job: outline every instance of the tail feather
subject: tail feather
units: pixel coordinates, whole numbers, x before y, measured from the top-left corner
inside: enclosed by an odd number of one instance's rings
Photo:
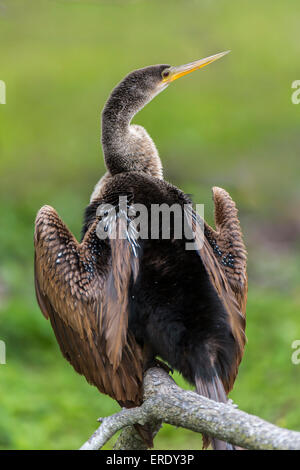
[[[147,423],[143,425],[137,423],[133,425],[135,426],[134,427],[145,444],[146,448],[152,448],[154,447],[153,440],[154,435],[153,434],[153,430],[151,424]],[[128,408],[132,408],[136,406],[138,406],[142,403],[138,403],[134,404],[131,402],[126,402],[118,401],[119,405],[123,408],[123,407]]]
[[[201,395],[218,402],[225,403],[227,402],[227,397],[222,383],[217,374],[209,381],[205,380],[200,377],[195,376],[196,392]],[[236,450],[235,446],[229,443],[227,443],[216,438],[212,438],[205,434],[203,434],[203,449],[206,449],[211,443],[213,450]]]
[[[134,426],[136,430],[137,431],[144,442],[146,444],[147,448],[152,448],[154,447],[153,440],[153,435],[151,427],[151,425],[147,423],[145,425],[135,424]]]

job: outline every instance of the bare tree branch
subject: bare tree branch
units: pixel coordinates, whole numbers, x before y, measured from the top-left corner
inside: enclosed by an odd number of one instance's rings
[[[81,448],[81,450],[92,450],[101,449],[108,440],[119,430],[125,428],[115,445],[114,449],[146,449],[135,431],[130,426],[136,423],[144,424],[150,422],[153,426],[153,430],[157,432],[162,422],[192,430],[199,433],[205,433],[239,446],[249,449],[268,449],[272,450],[279,449],[300,449],[300,432],[292,431],[280,428],[257,417],[239,410],[230,403],[226,404],[218,403],[201,396],[193,392],[181,389],[163,369],[153,368],[147,371],[144,380],[144,402],[140,407],[131,409],[123,409],[118,413],[102,419],[102,424]]]

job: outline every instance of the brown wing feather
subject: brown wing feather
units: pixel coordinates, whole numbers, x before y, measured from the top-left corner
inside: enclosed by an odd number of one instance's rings
[[[142,400],[142,353],[133,336],[127,333],[127,320],[123,321],[121,335],[123,339],[117,364],[109,359],[107,354],[112,337],[106,337],[100,327],[100,319],[103,308],[109,301],[106,281],[110,267],[109,257],[98,253],[95,257],[95,226],[91,227],[84,238],[83,242],[79,244],[61,220],[54,209],[48,206],[44,206],[37,215],[35,229],[35,284],[38,303],[45,317],[50,319],[54,331],[62,352],[68,361],[72,364],[76,371],[85,376],[88,382],[95,385],[101,392],[106,393],[122,403],[130,405],[139,405]],[[108,321],[106,317],[111,313],[107,309],[104,316],[104,321]]]
[[[216,230],[214,230],[207,224],[205,224],[205,229],[209,242],[215,247],[215,242],[222,255],[216,256],[237,299],[241,310],[244,315],[246,314],[246,309],[248,285],[247,272],[247,253],[244,242],[238,217],[238,212],[235,203],[227,192],[223,188],[213,187],[213,197],[215,208],[215,222]]]
[[[241,311],[239,304],[221,267],[218,262],[208,241],[204,238],[204,243],[200,251],[201,258],[211,280],[213,285],[227,312],[231,327],[232,333],[236,341],[237,348],[236,361],[232,366],[232,368],[230,376],[226,382],[224,382],[224,387],[227,394],[230,391],[233,385],[238,369],[241,360],[243,355],[246,338],[245,337],[245,318]]]
[[[222,380],[226,393],[230,391],[234,383],[240,362],[242,358],[246,339],[245,334],[245,310],[247,286],[246,265],[246,251],[243,243],[235,206],[229,195],[225,191],[218,188],[214,188],[215,201],[217,200],[216,207],[216,224],[219,231],[215,233],[204,221],[205,235],[203,238],[201,224],[193,222],[196,240],[201,258],[213,285],[227,312],[232,332],[236,342],[236,361],[232,365],[230,376]],[[225,240],[234,255],[237,259],[238,268],[234,262],[234,268],[226,268],[222,263],[223,257],[229,254],[225,249]],[[221,201],[227,203],[226,207],[227,211],[221,213]],[[218,241],[217,248],[219,251],[224,250],[220,255],[215,248],[214,240]],[[220,215],[222,214],[226,215],[225,220]],[[199,220],[197,215],[194,220]],[[224,222],[221,226],[221,221]]]
[[[136,278],[139,266],[138,259],[133,253],[130,244],[126,238],[127,226],[126,219],[122,217],[118,217],[116,221],[115,233],[118,234],[117,238],[110,240],[111,252],[111,269],[106,284],[106,301],[103,307],[103,323],[107,345],[107,355],[115,371],[119,365],[122,357],[122,352],[127,339],[128,317],[128,297],[129,285],[132,278]]]

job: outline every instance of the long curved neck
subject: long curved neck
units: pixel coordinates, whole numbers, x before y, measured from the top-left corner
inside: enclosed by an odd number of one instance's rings
[[[105,162],[108,170],[112,175],[123,172],[134,171],[146,173],[162,179],[162,165],[155,144],[149,135],[143,127],[130,124],[133,116],[153,98],[139,92],[135,89],[129,89],[121,82],[113,91],[106,104],[102,113],[102,143]]]

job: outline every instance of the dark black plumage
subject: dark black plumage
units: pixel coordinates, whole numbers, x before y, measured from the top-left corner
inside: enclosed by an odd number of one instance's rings
[[[131,282],[129,290],[129,320],[128,327],[147,356],[144,356],[144,368],[148,368],[158,355],[173,368],[179,371],[187,381],[194,385],[200,393],[219,401],[227,401],[224,384],[228,392],[237,367],[245,339],[244,334],[245,321],[235,302],[236,312],[233,320],[239,324],[240,334],[238,338],[234,337],[230,322],[229,314],[215,288],[198,251],[186,251],[185,244],[187,239],[172,239],[172,217],[171,220],[171,240],[160,239],[156,240],[150,239],[150,229],[148,240],[139,240],[139,271],[135,282]],[[130,202],[147,206],[149,216],[148,227],[151,223],[151,204],[166,204],[170,207],[178,203],[184,210],[184,205],[191,205],[190,197],[165,181],[135,172],[130,172],[116,175],[99,200],[95,200],[86,208],[85,219],[86,228],[95,220],[95,211],[100,204],[111,203],[119,197],[128,195]],[[215,439],[214,446],[221,449],[226,446]],[[214,243],[211,248],[214,252]]]

